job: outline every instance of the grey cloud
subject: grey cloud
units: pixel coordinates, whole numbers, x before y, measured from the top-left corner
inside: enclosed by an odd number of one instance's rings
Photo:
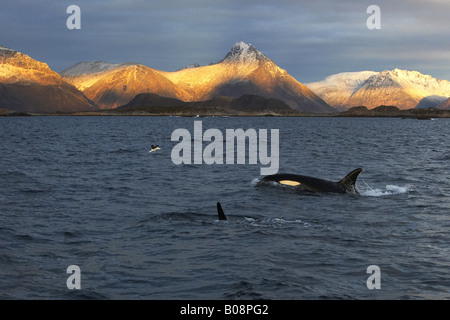
[[[437,77],[450,79],[449,35],[450,25],[447,18],[450,7],[450,1],[422,1],[416,0],[376,1],[381,9],[382,30],[370,30],[366,29],[367,7],[373,4],[372,0],[356,0],[346,1],[324,0],[293,1],[209,0],[179,1],[170,0],[160,1],[79,0],[75,2],[82,10],[82,30],[70,31],[65,28],[65,22],[68,16],[64,10],[74,1],[32,1],[16,0],[3,5],[0,14],[0,28],[4,30],[0,43],[18,50],[47,63],[57,72],[80,61],[95,60],[106,60],[112,62],[135,61],[157,69],[170,71],[192,63],[206,64],[222,59],[234,42],[241,41],[250,42],[301,82],[316,81],[332,73],[368,69],[379,71],[395,66],[406,68],[414,68]]]

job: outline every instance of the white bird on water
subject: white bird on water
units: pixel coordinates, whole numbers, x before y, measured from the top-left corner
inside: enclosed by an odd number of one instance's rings
[[[152,148],[149,152],[153,152],[159,150],[160,150],[159,145],[151,145],[151,149]]]

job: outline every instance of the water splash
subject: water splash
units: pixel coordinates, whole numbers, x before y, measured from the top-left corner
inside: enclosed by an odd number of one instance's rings
[[[260,179],[256,178],[254,178],[251,182],[252,185],[254,186],[258,185],[261,181]]]
[[[363,181],[363,182],[366,186],[363,188],[359,188],[359,193],[363,196],[367,196],[376,197],[392,195],[400,194],[404,194],[408,192],[411,188],[410,186],[406,186],[388,185],[385,186],[385,189],[375,189],[371,188],[368,184]]]

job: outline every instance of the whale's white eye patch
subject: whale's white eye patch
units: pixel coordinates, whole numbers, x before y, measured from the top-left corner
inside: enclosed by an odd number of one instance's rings
[[[280,180],[279,183],[282,184],[292,186],[296,186],[300,185],[300,182],[296,181],[288,180]]]

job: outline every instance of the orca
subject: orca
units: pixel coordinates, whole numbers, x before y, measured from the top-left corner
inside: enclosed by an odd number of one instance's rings
[[[276,182],[280,184],[298,187],[299,189],[311,192],[334,193],[358,193],[355,187],[356,179],[363,169],[359,168],[351,172],[338,182],[329,181],[313,177],[299,175],[295,174],[285,173],[265,176],[260,182],[270,182],[268,181]]]
[[[217,202],[218,219],[221,220],[227,220],[227,217],[226,217],[222,208],[220,202]]]

